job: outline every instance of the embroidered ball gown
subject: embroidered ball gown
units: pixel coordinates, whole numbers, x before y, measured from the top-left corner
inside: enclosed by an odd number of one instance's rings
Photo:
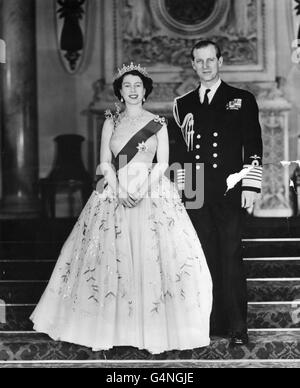
[[[164,176],[152,190],[151,196],[146,197],[134,208],[125,208],[120,204],[108,185],[101,194],[94,190],[70,235],[64,245],[49,283],[41,299],[31,317],[36,331],[46,333],[54,339],[87,346],[96,351],[109,349],[115,346],[131,346],[147,350],[154,354],[166,351],[191,349],[210,345],[209,324],[212,302],[212,282],[203,251],[195,231],[173,183]],[[112,136],[110,144],[113,153],[117,159],[124,155],[128,156],[128,164],[117,167],[119,183],[125,186],[129,184],[139,185],[149,174],[157,147],[156,133],[165,123],[158,118],[152,120],[144,127],[132,134],[127,130],[119,133],[118,125]]]

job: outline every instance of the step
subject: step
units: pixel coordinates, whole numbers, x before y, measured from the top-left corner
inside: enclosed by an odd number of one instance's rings
[[[0,220],[0,241],[21,240],[21,241],[28,240],[36,241],[41,240],[49,240],[53,241],[58,239],[62,240],[66,239],[72,228],[77,220],[76,218],[66,219],[61,219],[39,218],[41,219],[23,220]],[[244,225],[244,232],[243,234],[245,238],[257,238],[300,237],[300,217],[280,218],[256,218],[251,216],[247,216]]]
[[[56,260],[58,257],[65,240],[55,241],[43,241],[18,241],[0,242],[0,260]],[[300,257],[300,239],[243,239],[242,245],[243,247],[243,255],[245,258],[266,257]]]
[[[0,242],[0,260],[53,260],[58,258],[60,252],[63,245],[63,241],[57,241],[53,242],[45,241],[40,241],[36,242],[32,241],[23,242],[17,241],[12,241],[8,242]]]
[[[33,323],[29,319],[33,311],[36,306],[35,304],[9,304],[5,306],[6,316],[6,323],[0,323],[0,331],[33,331]]]
[[[295,301],[300,300],[300,278],[289,278],[259,279],[253,278],[255,279],[248,279],[248,298],[249,302],[270,302]],[[0,281],[0,299],[4,300],[6,304],[34,304],[38,302],[47,285],[47,281],[30,281],[27,280],[23,281]]]
[[[300,257],[280,257],[276,258],[245,258],[244,261],[247,278],[291,278],[300,277]]]
[[[250,216],[246,218],[244,230],[243,235],[246,238],[293,238],[300,238],[300,217],[280,218],[255,218]]]
[[[245,267],[248,278],[280,278],[284,277],[287,278],[300,277],[300,257],[296,258],[248,258],[244,259]],[[0,260],[0,280],[12,280],[16,279],[21,280],[49,280],[55,266],[57,260]]]
[[[27,281],[0,281],[0,298],[7,304],[34,304],[38,302],[47,285],[47,281],[31,281],[25,280]]]
[[[15,332],[0,333],[0,361],[29,361],[66,360],[70,361],[89,360],[113,360],[118,362],[124,360],[187,360],[244,360],[279,360],[283,359],[296,360],[300,360],[300,330],[288,331],[267,331],[250,331],[250,345],[233,348],[229,347],[229,339],[225,338],[213,338],[210,346],[206,348],[196,349],[181,352],[177,351],[168,352],[158,355],[152,355],[148,352],[144,350],[140,350],[130,347],[124,347],[114,348],[107,351],[93,352],[89,349],[82,346],[61,342],[55,342],[45,335],[37,333]]]
[[[288,257],[284,258],[245,258],[244,261],[246,272],[248,278],[272,278],[283,277],[287,278],[300,277],[300,257],[292,258],[294,257]],[[48,280],[52,273],[56,263],[56,260],[0,260],[0,280],[12,280],[16,279],[21,280]]]
[[[300,257],[294,258],[245,258],[244,261],[246,273],[248,278],[272,278],[283,277],[287,278],[292,277],[300,277]],[[0,280],[12,280],[16,279],[21,280],[48,280],[50,277],[57,261],[55,260],[0,260]]]
[[[264,257],[300,257],[300,238],[268,238],[264,239],[242,239],[243,257],[247,258]]]
[[[0,241],[40,241],[38,240],[48,241],[65,240],[71,231],[76,222],[76,219],[50,219],[44,218],[46,219],[20,220],[0,220]]]
[[[0,280],[12,280],[16,279],[21,280],[49,280],[55,266],[57,260],[0,260]]]
[[[290,278],[258,279],[254,278],[252,279],[248,279],[248,300],[251,302],[271,302],[275,301],[279,302],[284,301],[295,301],[300,300],[300,278]]]
[[[300,300],[299,304],[292,302],[248,302],[248,327],[251,329],[291,329],[300,328]]]
[[[99,376],[101,383],[101,377],[106,379],[109,374],[111,375],[113,370],[119,370],[115,373],[120,373],[124,376],[124,369],[135,369],[135,374],[141,375],[141,378],[151,381],[151,376],[153,373],[156,379],[158,371],[161,374],[161,369],[180,368],[180,373],[193,373],[193,381],[196,381],[197,375],[195,372],[191,372],[191,369],[237,369],[244,369],[248,368],[259,369],[272,369],[276,368],[285,369],[296,369],[300,368],[300,360],[236,360],[219,361],[221,360],[211,361],[180,360],[172,361],[135,361],[113,362],[96,360],[92,361],[58,361],[26,361],[18,362],[0,361],[0,368],[20,368],[49,369],[53,368],[58,369],[63,369],[68,368],[75,369],[108,369],[103,376]],[[187,378],[187,374],[186,376],[181,378]],[[148,373],[145,372],[148,368]]]
[[[251,329],[268,329],[272,328],[277,329],[291,328],[290,329],[300,328],[300,301],[299,304],[292,302],[270,302],[266,303],[258,302],[249,302],[248,307],[248,327]],[[13,305],[6,305],[6,324],[0,324],[0,331],[30,331],[33,329],[33,325],[29,318],[36,305],[34,304],[15,304]]]

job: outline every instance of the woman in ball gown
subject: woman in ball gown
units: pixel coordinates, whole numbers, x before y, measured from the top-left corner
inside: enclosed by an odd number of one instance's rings
[[[154,354],[172,350],[184,350],[209,346],[209,325],[212,302],[212,284],[210,274],[200,242],[174,185],[165,175],[168,164],[169,143],[166,121],[144,109],[144,103],[152,90],[152,80],[144,68],[131,64],[122,68],[114,80],[115,95],[126,105],[124,111],[115,113],[107,112],[102,134],[100,168],[105,178],[106,186],[103,191],[95,190],[92,194],[64,245],[49,283],[41,299],[31,317],[36,331],[46,333],[54,339],[86,346],[96,351],[109,349],[115,346],[131,346],[141,349],[145,349]],[[156,154],[157,163],[152,164]]]

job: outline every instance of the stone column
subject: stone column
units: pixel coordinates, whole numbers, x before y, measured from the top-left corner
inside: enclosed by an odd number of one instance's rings
[[[39,214],[39,206],[37,186],[38,182],[38,143],[37,120],[37,83],[35,11],[35,0],[0,0],[1,36],[6,42],[6,64],[1,64],[1,70],[2,130],[2,177],[3,197],[1,202],[0,213],[0,218],[21,218],[34,217]]]

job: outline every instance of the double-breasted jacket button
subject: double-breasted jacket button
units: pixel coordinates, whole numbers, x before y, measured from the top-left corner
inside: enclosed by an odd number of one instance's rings
[[[199,160],[200,158],[200,156],[198,155],[196,155],[196,159]]]
[[[200,149],[200,145],[198,143],[196,146],[196,149]]]
[[[216,154],[215,152],[213,155],[214,158],[217,158],[218,156],[217,152]]]
[[[218,137],[218,132],[214,132],[213,136],[216,137]]]
[[[218,147],[218,143],[213,143],[213,147],[215,148]]]
[[[201,139],[201,135],[199,133],[197,136],[197,139]]]
[[[216,169],[218,168],[218,165],[217,164],[213,164],[213,168]]]
[[[201,168],[201,167],[198,163],[196,166],[196,170],[200,170]]]

